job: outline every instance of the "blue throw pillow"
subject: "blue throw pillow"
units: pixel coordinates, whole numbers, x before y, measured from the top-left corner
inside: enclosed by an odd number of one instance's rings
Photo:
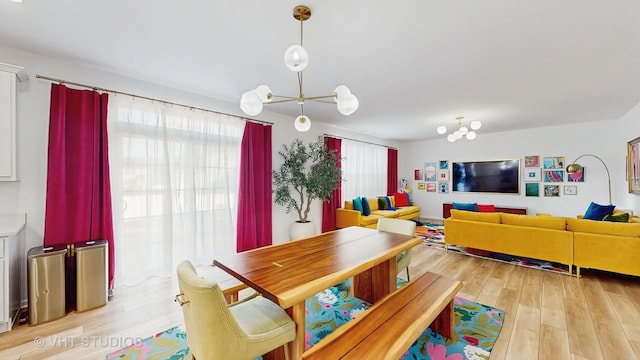
[[[362,197],[362,206],[363,210],[362,214],[365,216],[367,216],[371,214],[371,211],[369,203],[366,197]]]
[[[358,210],[362,215],[363,211],[363,208],[362,201],[360,197],[358,197],[352,200],[353,208],[354,210]]]
[[[464,210],[469,211],[478,212],[478,210],[477,203],[459,203],[453,202],[453,208],[457,210]]]
[[[602,205],[592,202],[591,203],[583,217],[583,219],[596,220],[601,221],[606,216],[612,214],[615,207],[615,205]]]

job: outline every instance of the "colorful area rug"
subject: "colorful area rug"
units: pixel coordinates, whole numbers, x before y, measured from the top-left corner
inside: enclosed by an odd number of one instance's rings
[[[453,339],[446,338],[427,329],[405,353],[401,359],[463,360],[468,359],[488,359],[503,324],[504,311],[457,297],[454,298],[455,335]],[[371,304],[349,295],[349,283],[345,282],[320,293],[306,300],[306,333],[305,344],[307,348],[318,342],[332,331],[365,311]],[[107,359],[147,360],[154,359],[192,359],[187,343],[185,330],[181,327],[175,327],[144,340],[139,344],[122,349],[107,355]],[[400,287],[404,281],[399,280]]]
[[[553,262],[492,252],[478,250],[456,245],[447,245],[448,250],[472,256],[500,261],[511,264],[564,274],[567,275],[569,272],[569,266]],[[444,225],[428,223],[424,223],[423,226],[416,227],[416,235],[424,238],[424,244],[427,246],[445,249],[445,236]]]

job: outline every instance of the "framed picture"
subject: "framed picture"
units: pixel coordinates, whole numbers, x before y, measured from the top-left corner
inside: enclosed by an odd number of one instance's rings
[[[573,185],[566,185],[563,187],[564,191],[564,195],[577,195],[577,186]]]
[[[449,171],[447,170],[439,170],[437,176],[437,181],[442,182],[448,182],[449,180]]]
[[[527,167],[540,167],[540,158],[538,155],[534,155],[532,156],[525,156],[524,166]]]
[[[544,182],[563,182],[564,180],[564,171],[562,170],[545,170],[544,173]]]
[[[582,171],[577,173],[568,173],[567,176],[567,181],[570,182],[584,182],[585,170],[584,166],[583,168],[582,166]]]
[[[414,180],[423,180],[422,170],[420,169],[415,169],[414,172]]]
[[[438,185],[438,192],[441,193],[449,193],[449,183],[447,182],[439,182]]]
[[[547,197],[559,197],[560,195],[560,185],[544,185],[544,196]]]
[[[526,183],[525,186],[525,195],[527,196],[538,197],[539,195],[539,183]]]
[[[424,181],[430,182],[428,181],[435,182],[437,179],[437,164],[434,162],[429,162],[424,164]]]
[[[527,182],[540,182],[541,180],[541,169],[539,168],[526,168],[522,171],[524,171],[524,181]]]
[[[559,156],[557,157],[544,157],[543,161],[543,165],[544,169],[563,169],[564,167],[564,158],[563,156]]]
[[[439,169],[443,169],[441,170],[447,169],[449,168],[449,164],[448,160],[440,160],[439,163]]]
[[[423,182],[418,182],[418,190],[425,190],[425,183]]]
[[[640,194],[640,137],[633,139],[627,143],[627,177],[629,193]]]
[[[426,183],[426,191],[429,192],[436,192],[436,183]]]

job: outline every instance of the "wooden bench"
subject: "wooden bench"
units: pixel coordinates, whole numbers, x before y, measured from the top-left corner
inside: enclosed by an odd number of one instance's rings
[[[239,300],[238,294],[240,290],[247,288],[248,286],[221,269],[213,265],[195,265],[196,271],[199,276],[212,282],[216,282],[224,294],[226,301],[230,304]]]
[[[462,282],[448,279],[434,273],[426,273],[385,297],[354,319],[340,327],[302,354],[302,359],[390,359],[397,360],[405,353],[427,327],[449,338],[453,336],[453,298],[462,287]]]

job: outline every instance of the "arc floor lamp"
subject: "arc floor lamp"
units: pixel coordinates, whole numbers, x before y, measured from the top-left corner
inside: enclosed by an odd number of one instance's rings
[[[566,167],[566,171],[570,174],[582,172],[583,168],[581,165],[576,162],[583,157],[593,157],[600,161],[604,167],[606,171],[608,179],[608,188],[609,204],[612,204],[611,187],[611,180],[609,170],[607,166],[603,160],[599,157],[595,155],[591,154],[585,154],[581,155],[577,158],[570,164]]]

